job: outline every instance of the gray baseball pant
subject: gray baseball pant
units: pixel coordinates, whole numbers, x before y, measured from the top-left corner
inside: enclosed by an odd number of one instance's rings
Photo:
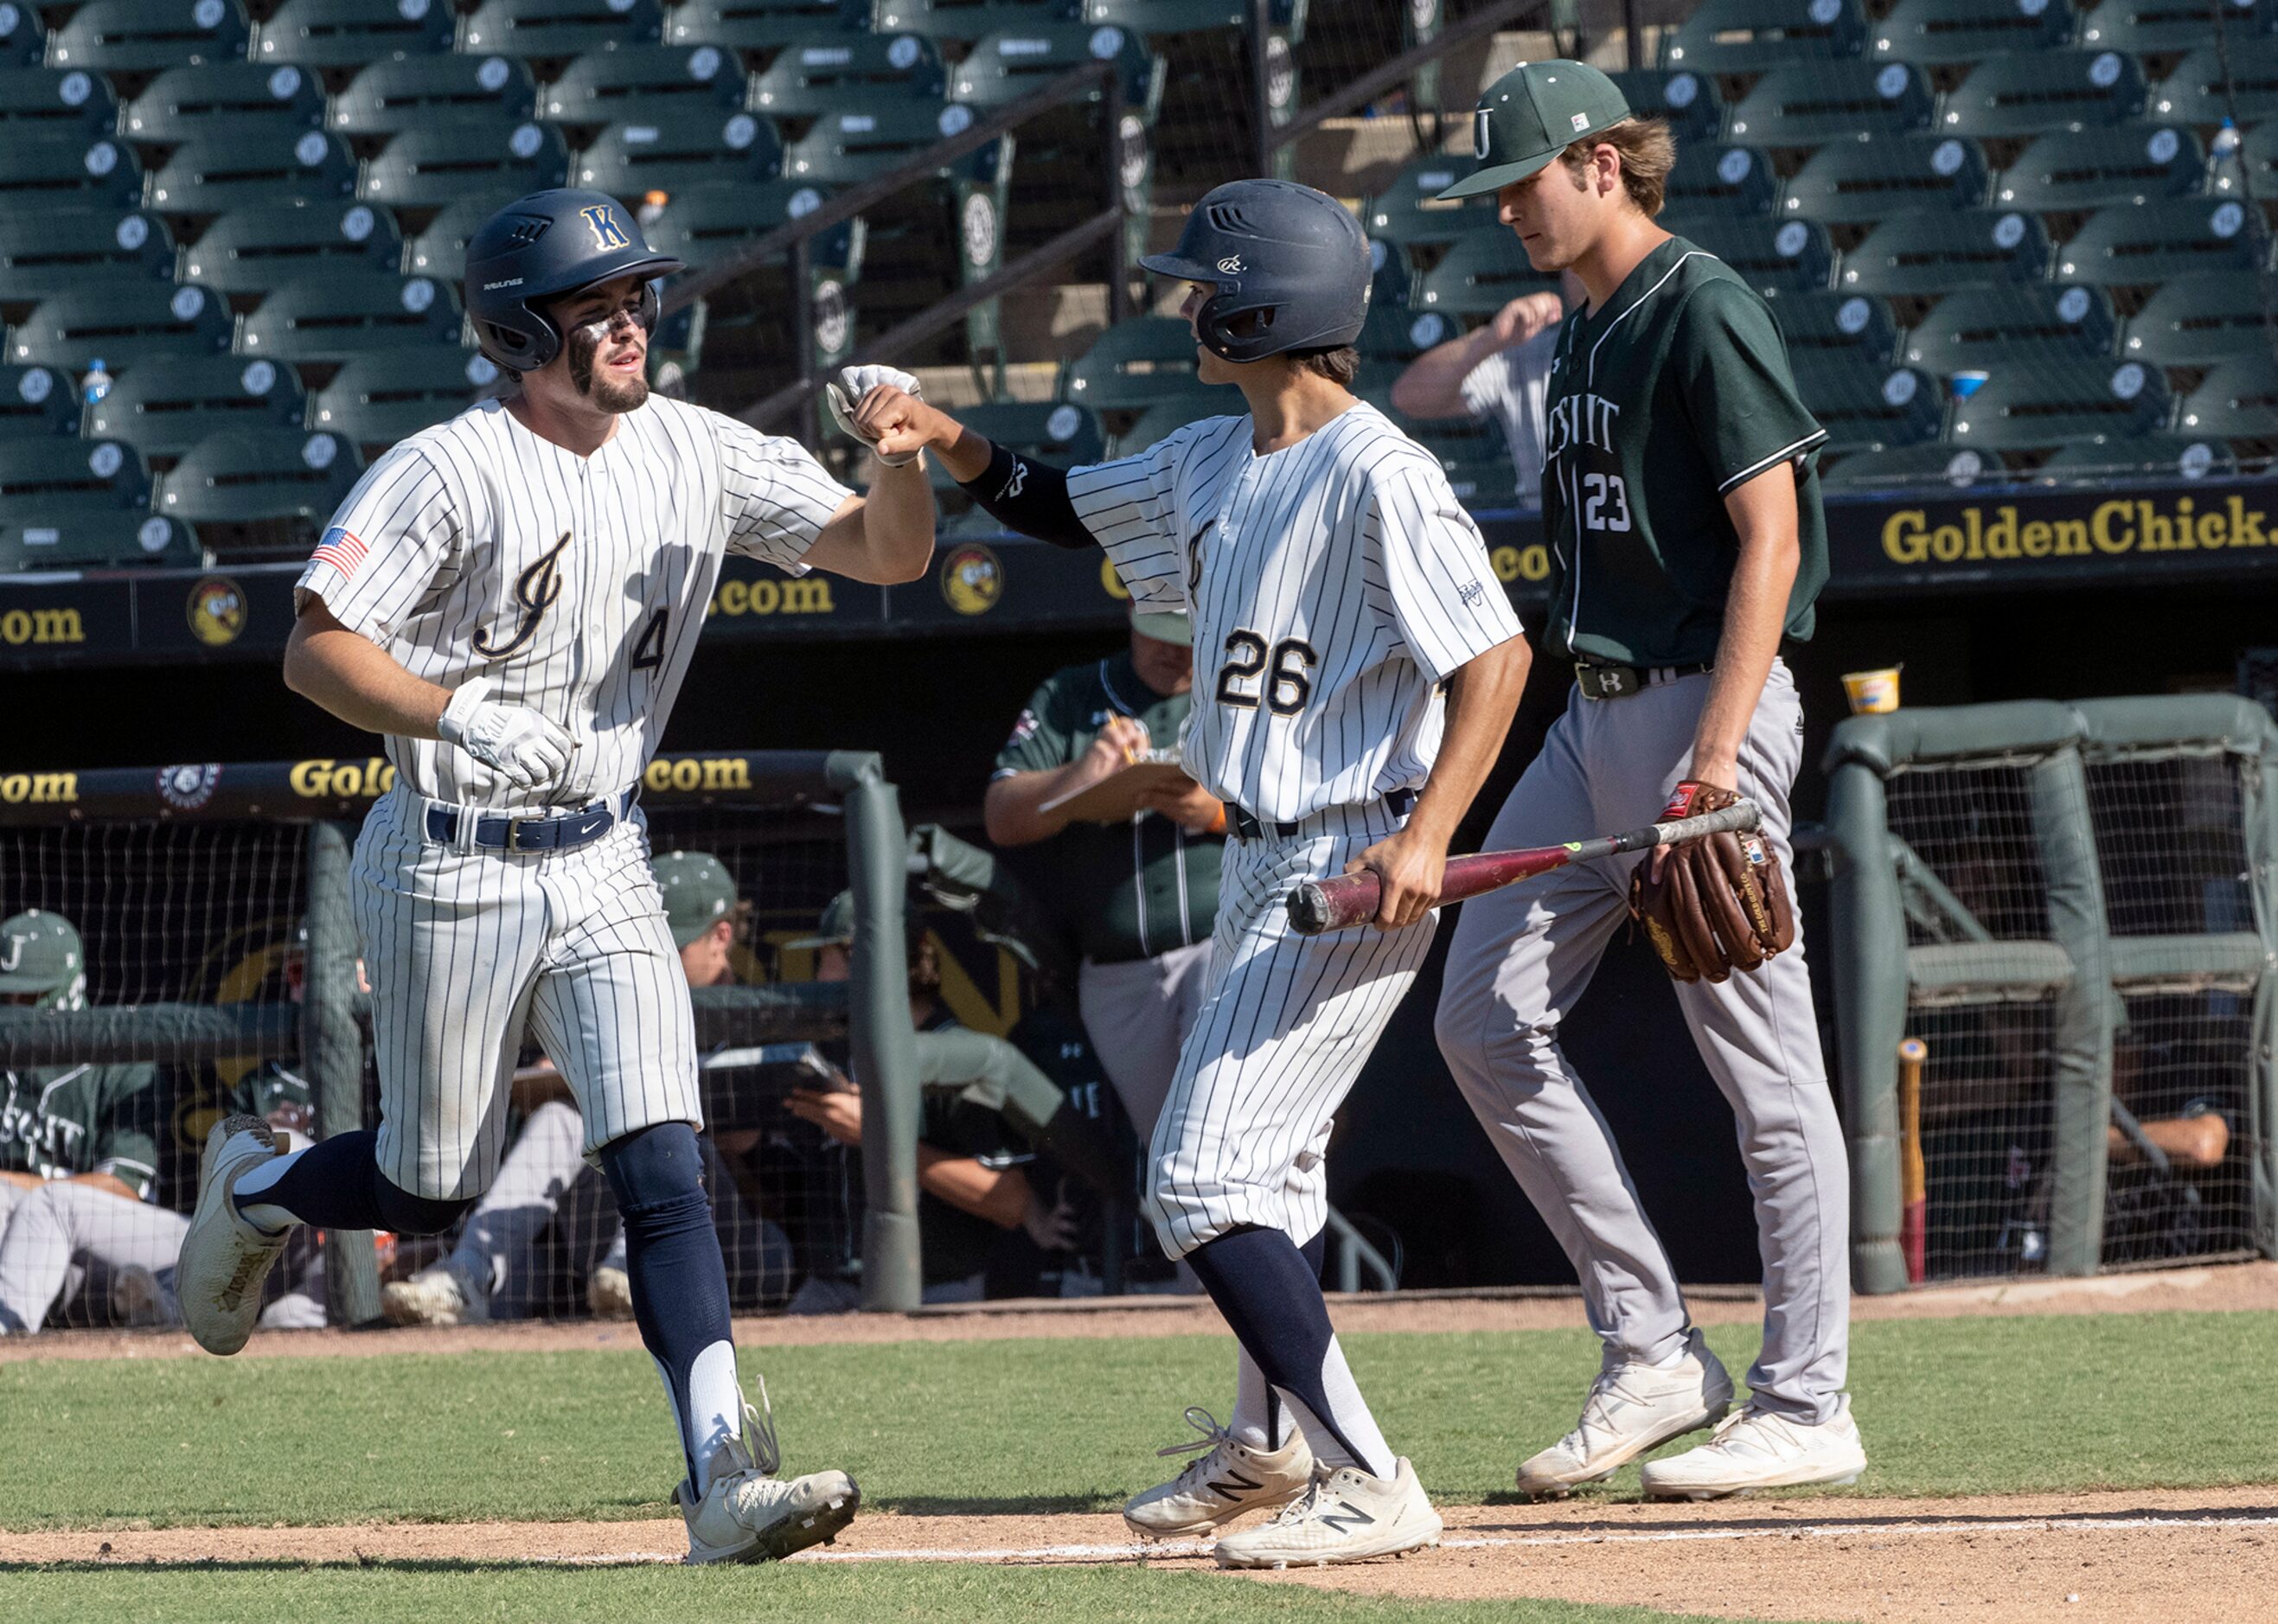
[[[1142,1143],[1148,1142],[1176,1071],[1181,1047],[1199,1014],[1209,976],[1211,942],[1207,940],[1146,958],[1110,964],[1084,961],[1079,973],[1079,1012],[1092,1045]]]

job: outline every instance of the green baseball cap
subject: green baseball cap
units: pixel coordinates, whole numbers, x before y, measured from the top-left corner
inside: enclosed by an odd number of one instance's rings
[[[677,946],[686,946],[718,921],[730,916],[736,901],[736,886],[727,869],[715,857],[700,851],[669,852],[652,858],[651,867],[661,890],[669,927]]]
[[[71,986],[82,975],[85,966],[83,943],[74,926],[60,914],[33,909],[0,921],[0,995],[50,994]]]
[[[1633,116],[1619,88],[1601,71],[1573,60],[1555,59],[1521,64],[1487,88],[1475,108],[1473,130],[1476,168],[1472,175],[1436,194],[1441,202],[1495,191],[1538,173],[1573,141],[1594,135]]]
[[[1146,612],[1135,609],[1131,617],[1131,629],[1138,635],[1158,641],[1190,647],[1193,641],[1192,621],[1188,614],[1176,612]]]
[[[815,934],[786,942],[782,945],[790,949],[813,950],[833,946],[851,949],[854,934],[854,904],[851,890],[844,890],[835,896],[822,913]]]

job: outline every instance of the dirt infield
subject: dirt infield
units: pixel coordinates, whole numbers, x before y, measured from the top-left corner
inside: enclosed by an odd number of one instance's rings
[[[2156,1622],[2236,1613],[2240,1597],[2278,1593],[2278,1489],[1928,1499],[1823,1498],[1674,1506],[1586,1500],[1546,1506],[1496,1506],[1450,1509],[1447,1541],[1438,1552],[1335,1570],[1263,1576],[1264,1581],[1463,1599],[1539,1597],[1639,1605],[1741,1619],[2041,1620]],[[346,1527],[0,1534],[0,1561],[191,1565],[210,1561],[604,1563],[674,1561],[684,1545],[677,1521],[614,1523],[369,1524]],[[1170,1567],[1209,1567],[1204,1548],[1191,1540],[1143,1549],[1113,1515],[870,1516],[860,1517],[835,1544],[795,1559],[838,1564],[912,1559],[1018,1565],[1151,1563]]]

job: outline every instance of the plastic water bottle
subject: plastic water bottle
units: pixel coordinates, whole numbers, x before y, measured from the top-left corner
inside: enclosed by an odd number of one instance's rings
[[[92,407],[104,398],[111,389],[114,380],[101,357],[91,358],[89,368],[81,381],[83,404]]]

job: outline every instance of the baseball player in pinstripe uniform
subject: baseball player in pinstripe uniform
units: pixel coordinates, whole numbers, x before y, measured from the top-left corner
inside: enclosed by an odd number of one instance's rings
[[[1126,1507],[1132,1526],[1149,1533],[1203,1532],[1256,1507],[1277,1508],[1270,1521],[1225,1534],[1216,1554],[1231,1567],[1351,1561],[1435,1544],[1441,1526],[1410,1465],[1385,1443],[1336,1344],[1318,1282],[1319,1242],[1326,1222],[1325,1155],[1334,1116],[1428,949],[1448,839],[1500,748],[1528,665],[1525,645],[1476,530],[1433,460],[1350,392],[1369,270],[1367,246],[1349,213],[1326,194],[1280,180],[1247,180],[1216,189],[1196,204],[1175,251],[1143,261],[1150,270],[1193,283],[1184,309],[1197,335],[1200,377],[1241,386],[1250,414],[1189,424],[1141,455],[1065,473],[1025,461],[909,398],[876,402],[868,424],[893,451],[929,445],[989,512],[1015,529],[1071,546],[1102,545],[1139,606],[1191,614],[1195,700],[1181,741],[1188,771],[1226,805],[1236,837],[1225,858],[1209,981],[1150,1143],[1150,1210],[1166,1253],[1188,1260],[1227,1318],[1243,1351],[1232,1426],[1203,1419],[1204,1458]],[[1308,938],[1289,927],[1285,898],[1303,879],[1366,867],[1383,878],[1380,930]]]
[[[1654,224],[1672,149],[1658,123],[1633,118],[1613,83],[1579,63],[1524,64],[1487,88],[1475,115],[1479,171],[1443,196],[1492,192],[1538,270],[1576,272],[1589,295],[1564,323],[1551,376],[1543,492],[1546,534],[1556,560],[1548,644],[1575,662],[1576,692],[1492,827],[1489,849],[1531,846],[1750,797],[1762,810],[1767,872],[1790,862],[1788,793],[1801,755],[1801,711],[1778,644],[1808,636],[1828,563],[1813,452],[1825,435],[1798,398],[1778,331],[1762,299],[1722,262]],[[1546,1495],[1601,1479],[1656,1445],[1724,1416],[1733,1384],[1697,1331],[1603,1120],[1557,1044],[1558,1028],[1624,916],[1624,889],[1640,858],[1584,865],[1465,904],[1449,957],[1436,1027],[1443,1054],[1495,1146],[1574,1262],[1605,1357],[1576,1430],[1520,1467],[1519,1486]],[[1670,957],[1681,1008],[1708,1070],[1734,1109],[1761,1233],[1766,1306],[1763,1353],[1747,1377],[1752,1397],[1704,1445],[1642,1468],[1648,1495],[1697,1498],[1856,1477],[1865,1459],[1844,1391],[1847,1343],[1847,1170],[1800,948],[1706,969]],[[1660,942],[1649,895],[1685,853],[1653,855],[1632,904]]]
[[[725,551],[877,583],[914,578],[930,556],[934,507],[921,467],[881,471],[866,499],[842,489],[799,446],[647,391],[644,367],[660,278],[680,263],[649,250],[631,217],[602,194],[554,190],[512,202],[478,231],[469,246],[466,305],[485,352],[519,380],[521,392],[414,436],[375,463],[352,492],[300,580],[287,682],[342,720],[382,734],[399,776],[368,816],[353,859],[356,924],[371,982],[382,1124],[280,1158],[257,1119],[233,1117],[210,1135],[176,1284],[188,1328],[210,1352],[234,1353],[249,1333],[261,1278],[293,1224],[438,1233],[469,1208],[493,1178],[503,1145],[510,1071],[526,1025],[565,1076],[626,1228],[635,1319],[664,1378],[681,1436],[686,1475],[677,1491],[695,1561],[764,1559],[829,1537],[854,1513],[856,1485],[840,1471],[778,1481],[773,1429],[739,1391],[722,1254],[699,1175],[700,1111],[691,1002],[653,875],[634,792],[679,688]]]

